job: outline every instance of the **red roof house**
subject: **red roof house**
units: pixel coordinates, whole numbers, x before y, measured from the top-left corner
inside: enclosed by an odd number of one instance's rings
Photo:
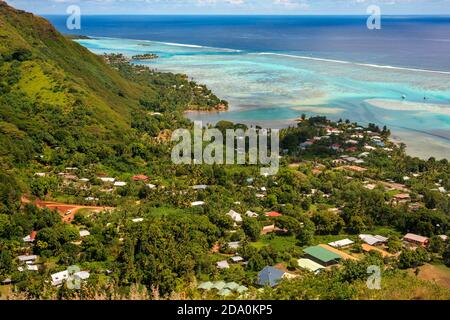
[[[269,212],[265,213],[265,216],[268,217],[278,217],[282,216],[282,214],[278,212]]]
[[[135,181],[146,181],[150,178],[145,175],[141,174],[140,175],[136,175],[132,177],[132,180]]]

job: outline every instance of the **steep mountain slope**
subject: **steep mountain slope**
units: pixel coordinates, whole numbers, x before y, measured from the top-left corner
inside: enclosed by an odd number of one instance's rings
[[[187,80],[187,76],[139,69],[125,63],[109,66],[104,57],[96,56],[83,47],[60,34],[47,20],[13,8],[0,0],[0,169],[6,170],[21,167],[29,170],[31,164],[35,163],[46,166],[84,166],[100,162],[121,166],[125,163],[136,163],[135,159],[148,161],[149,155],[146,136],[155,137],[163,130],[169,129],[181,120],[181,111],[188,109],[205,109],[219,107],[224,103],[206,89],[197,91],[199,86]],[[148,116],[151,111],[163,112],[163,116],[157,118]],[[139,148],[132,147],[139,143]]]

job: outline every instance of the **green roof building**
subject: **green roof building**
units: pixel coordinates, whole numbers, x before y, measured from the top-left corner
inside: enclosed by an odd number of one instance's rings
[[[328,266],[330,265],[337,264],[341,258],[339,255],[320,246],[313,246],[307,248],[303,250],[307,257],[316,262],[324,266]]]

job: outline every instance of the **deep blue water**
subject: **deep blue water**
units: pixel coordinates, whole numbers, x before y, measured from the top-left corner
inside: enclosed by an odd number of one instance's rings
[[[290,53],[324,58],[345,60],[357,62],[429,69],[443,71],[450,71],[450,17],[422,16],[392,16],[382,17],[382,30],[367,30],[365,16],[134,16],[82,16],[81,30],[66,30],[66,16],[46,16],[62,33],[72,33],[85,35],[182,43],[259,52],[264,51]]]

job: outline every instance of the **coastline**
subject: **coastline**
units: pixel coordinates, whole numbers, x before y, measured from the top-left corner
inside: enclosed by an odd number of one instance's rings
[[[437,120],[437,116],[450,117],[450,108],[433,100],[424,104],[418,101],[423,98],[417,89],[405,89],[409,102],[400,101],[401,93],[396,101],[392,95],[367,97],[361,96],[359,101],[364,102],[365,106],[360,105],[357,99],[346,102],[348,98],[344,95],[340,96],[326,87],[312,87],[312,92],[292,91],[290,84],[284,85],[283,81],[271,81],[265,84],[266,79],[259,83],[240,83],[241,74],[258,74],[256,59],[262,59],[261,64],[270,61],[266,59],[281,59],[286,55],[278,54],[271,55],[267,54],[257,55],[247,52],[229,55],[229,49],[146,40],[129,40],[130,44],[116,44],[117,38],[104,38],[96,37],[98,46],[89,47],[89,41],[78,41],[94,51],[105,50],[110,46],[112,51],[125,52],[135,52],[141,43],[154,44],[159,54],[163,52],[160,59],[151,64],[142,64],[160,71],[185,73],[197,82],[204,83],[222,98],[230,102],[228,110],[187,110],[183,113],[190,119],[201,120],[206,123],[213,123],[224,120],[254,125],[261,125],[280,128],[295,124],[294,120],[304,113],[310,116],[316,114],[336,118],[348,119],[362,124],[372,122],[380,126],[387,125],[398,139],[407,145],[407,153],[412,156],[418,156],[426,159],[432,156],[439,158],[448,158],[450,154],[450,144],[446,134],[447,128],[445,120]],[[344,76],[347,69],[351,72],[357,72],[356,68],[373,67],[374,73],[368,84],[376,84],[377,78],[382,79],[385,73],[401,74],[402,78],[396,79],[399,83],[410,76],[415,74],[426,79],[433,77],[433,81],[441,84],[438,90],[447,88],[444,81],[449,75],[445,72],[436,72],[429,70],[412,69],[399,67],[371,65],[358,66],[358,63],[342,61],[321,61],[324,59],[311,57],[305,67],[308,72],[314,72],[324,63],[337,65],[330,72],[336,72],[337,68],[345,68],[337,75]],[[210,70],[219,70],[222,61],[232,62],[235,58],[239,63],[249,63],[248,69],[239,70],[240,74],[230,74],[223,70],[220,76]],[[289,58],[290,62],[271,60],[270,63],[297,64],[306,59],[295,59]],[[422,113],[420,122],[429,121],[428,127],[419,126],[414,123]],[[283,67],[272,74],[277,77],[284,77]],[[289,101],[283,102],[281,94],[293,96]],[[204,58],[200,65],[193,59],[197,56]],[[413,86],[420,82],[416,77],[412,77]],[[444,134],[437,135],[432,132],[435,128]],[[269,89],[264,95],[259,93],[263,88]],[[164,56],[165,49],[170,52],[170,56]],[[433,82],[426,84],[433,90]],[[441,121],[441,126],[431,123]],[[101,39],[109,39],[103,43]],[[269,99],[264,98],[267,94]],[[140,49],[146,51],[151,49]]]

